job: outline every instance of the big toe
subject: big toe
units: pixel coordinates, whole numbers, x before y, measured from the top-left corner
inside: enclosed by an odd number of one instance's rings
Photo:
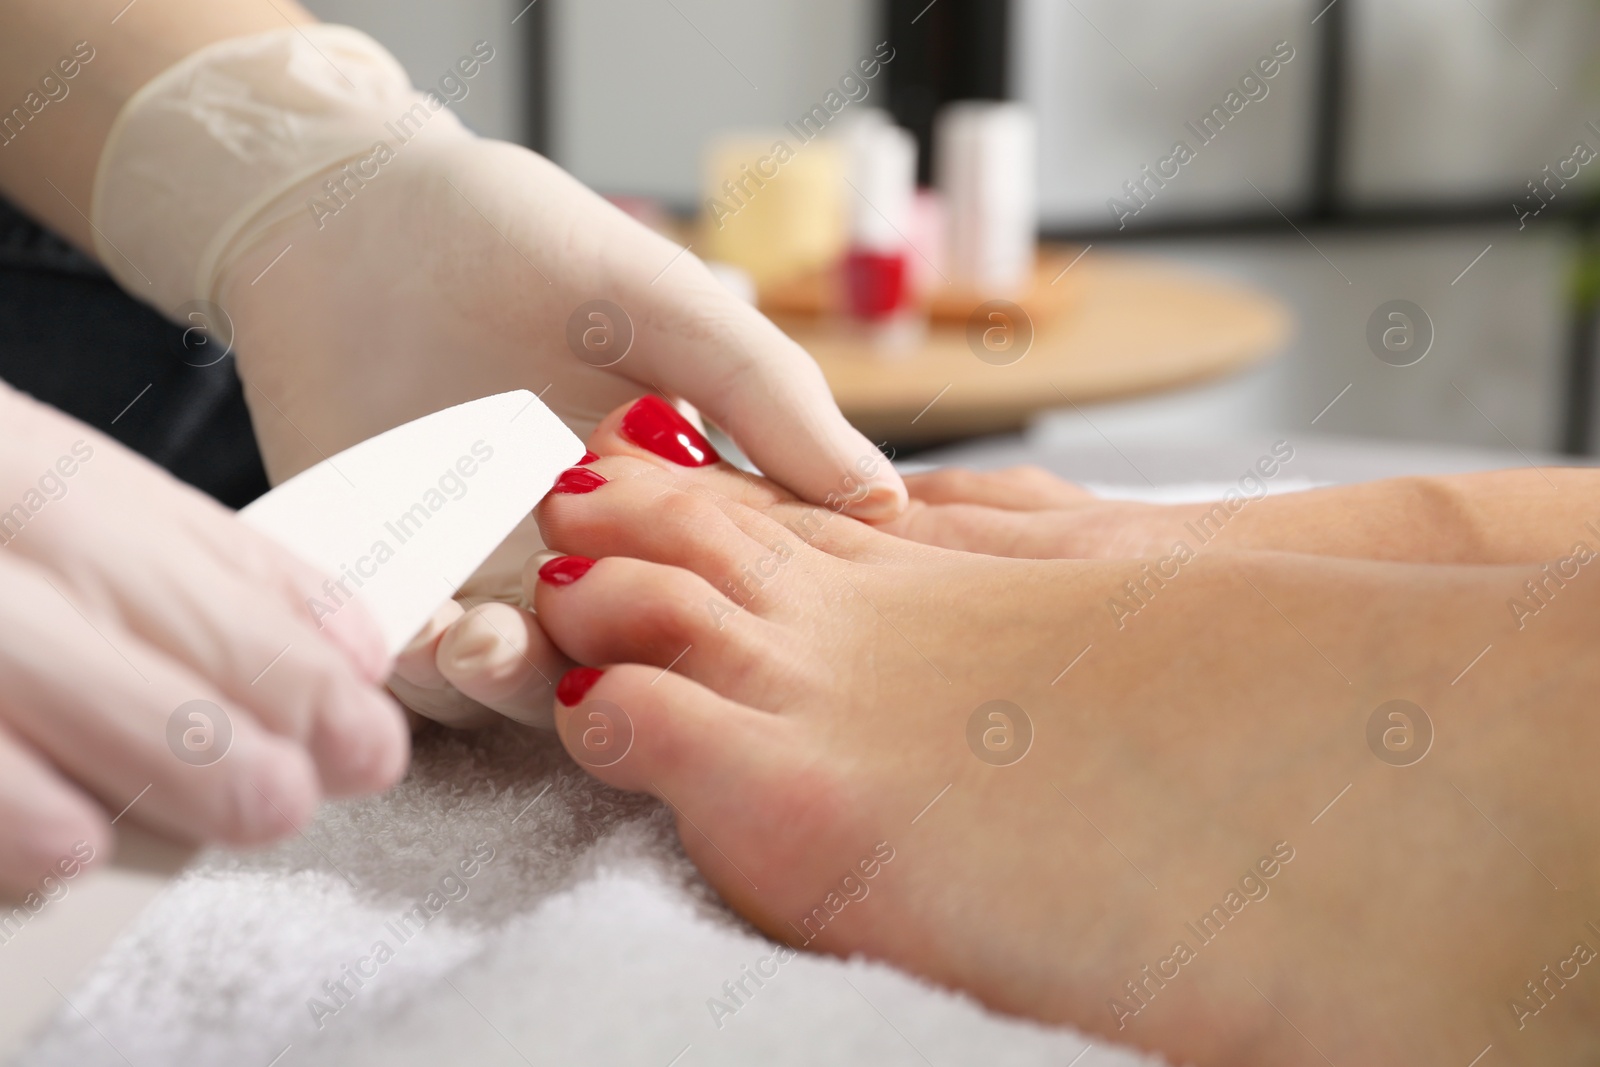
[[[556,551],[589,557],[626,556],[688,569],[747,606],[750,600],[739,593],[742,588],[753,595],[779,570],[770,558],[775,554],[791,558],[802,551],[805,538],[780,522],[704,486],[698,478],[655,468],[628,457],[603,457],[581,472],[586,477],[565,479],[539,506],[536,513],[545,543]],[[525,574],[525,590],[531,597],[535,590]]]
[[[568,555],[544,563],[529,578],[529,592],[545,634],[572,659],[586,664],[637,663],[672,671],[706,685],[740,703],[779,712],[787,701],[805,690],[807,661],[783,626],[746,610],[699,576],[683,569],[620,556],[597,560]]]
[[[596,777],[621,789],[651,793],[673,809],[686,849],[704,873],[736,905],[756,906],[764,885],[776,884],[781,874],[769,847],[776,805],[781,803],[799,739],[792,723],[731,701],[690,679],[643,664],[619,664],[603,668],[578,668],[563,677],[558,687],[556,723],[559,736],[574,759]]]
[[[669,470],[695,470],[701,483],[750,507],[760,508],[797,499],[769,479],[748,473],[723,460],[701,429],[660,396],[648,393],[627,406],[615,409],[602,421],[587,442],[592,456],[626,455]]]

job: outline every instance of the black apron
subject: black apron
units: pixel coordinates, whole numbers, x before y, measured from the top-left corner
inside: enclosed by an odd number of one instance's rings
[[[205,339],[170,322],[123,292],[98,265],[0,198],[0,379],[109,435],[232,508],[242,507],[268,489],[232,355],[220,358],[220,338]]]

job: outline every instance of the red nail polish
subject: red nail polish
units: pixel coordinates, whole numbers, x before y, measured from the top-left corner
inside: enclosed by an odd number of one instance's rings
[[[705,466],[719,461],[720,457],[708,440],[673,407],[658,396],[646,395],[634,403],[624,415],[621,426],[623,436],[641,447],[678,465],[693,467]]]
[[[584,466],[595,461],[600,457],[591,451],[586,451],[576,466]]]
[[[562,472],[551,489],[551,493],[568,494],[583,494],[591,492],[606,484],[607,480],[596,472],[580,467],[573,467]]]
[[[559,586],[571,585],[589,571],[597,561],[587,557],[568,555],[549,560],[539,568],[538,574],[540,579],[552,585]]]
[[[902,253],[886,253],[863,249],[853,249],[847,255],[844,265],[846,288],[850,310],[857,317],[871,322],[885,319],[910,302],[911,290],[907,256]]]
[[[561,704],[568,707],[577,705],[600,678],[603,673],[602,669],[590,667],[577,667],[565,673],[557,684],[556,698]]]

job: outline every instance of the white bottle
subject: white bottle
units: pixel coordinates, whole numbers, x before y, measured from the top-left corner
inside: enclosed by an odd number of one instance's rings
[[[961,101],[941,110],[935,128],[935,178],[943,196],[947,220],[947,253],[951,283],[990,296],[1019,295],[1031,287],[1037,238],[1037,129],[1031,110],[1013,102]]]
[[[851,246],[882,252],[904,251],[911,220],[915,192],[916,144],[909,132],[892,124],[886,113],[872,109],[862,111],[839,134],[846,153],[846,172],[852,187],[846,193],[849,210]]]

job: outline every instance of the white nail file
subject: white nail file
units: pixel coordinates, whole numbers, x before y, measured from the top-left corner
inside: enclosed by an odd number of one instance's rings
[[[322,618],[358,602],[376,620],[391,654],[399,651],[547,493],[562,470],[577,464],[585,451],[582,442],[530,392],[521,390],[487,397],[428,415],[362,442],[293,477],[244,509],[240,517],[328,575],[329,581],[308,607]],[[194,854],[192,848],[165,842],[123,821],[113,866],[59,881],[36,910],[0,902],[0,1062],[10,1062],[71,993],[74,982]]]
[[[391,653],[397,653],[546,494],[562,470],[578,463],[585,451],[582,442],[530,392],[518,391],[492,396],[435,413],[369,439],[293,477],[245,508],[240,517],[330,576],[310,608],[318,616],[332,614],[353,600],[362,603],[381,629]]]

